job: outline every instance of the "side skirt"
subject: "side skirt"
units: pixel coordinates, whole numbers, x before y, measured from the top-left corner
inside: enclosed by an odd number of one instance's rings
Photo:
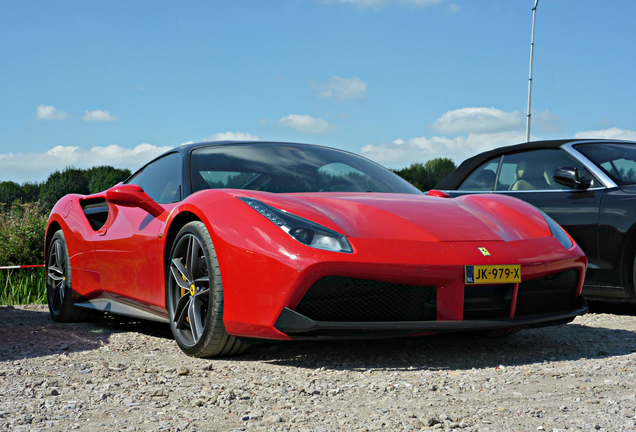
[[[123,297],[115,296],[111,294],[103,293],[100,297],[94,298],[90,300],[76,303],[74,305],[79,307],[107,312],[114,314],[161,322],[165,323],[169,323],[168,313],[165,309],[143,303]]]

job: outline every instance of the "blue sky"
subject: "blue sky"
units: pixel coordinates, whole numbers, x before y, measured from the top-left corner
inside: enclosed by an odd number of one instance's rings
[[[107,164],[135,170],[156,155],[182,143],[221,139],[252,139],[316,143],[360,153],[384,165],[397,168],[439,157],[452,157],[456,164],[483,150],[525,141],[526,114],[533,0],[246,0],[190,2],[140,1],[3,1],[0,9],[0,181],[43,181],[52,170]],[[532,140],[591,136],[636,140],[635,85],[636,57],[636,1],[540,0],[537,8],[532,103]]]

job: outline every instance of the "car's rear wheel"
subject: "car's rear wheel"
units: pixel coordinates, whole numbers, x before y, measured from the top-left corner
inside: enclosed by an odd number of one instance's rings
[[[209,357],[239,354],[244,351],[248,346],[236,338],[227,334],[223,322],[223,289],[220,271],[214,247],[208,231],[203,223],[196,221],[187,224],[180,230],[172,246],[169,258],[167,273],[167,306],[172,332],[179,347],[187,354],[196,357]]]
[[[93,311],[86,309],[79,308],[73,305],[72,296],[72,279],[69,255],[67,246],[63,232],[59,229],[53,236],[49,244],[46,264],[47,278],[46,282],[47,296],[47,300],[51,317],[54,321],[61,322],[74,322],[90,320],[93,316]]]

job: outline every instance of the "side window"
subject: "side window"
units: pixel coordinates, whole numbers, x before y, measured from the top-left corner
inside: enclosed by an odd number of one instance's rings
[[[159,203],[169,203],[176,202],[181,200],[181,186],[182,170],[181,155],[178,153],[171,153],[151,163],[133,176],[127,183],[140,185],[148,195],[154,200]]]
[[[625,184],[636,184],[636,161],[629,159],[623,158],[616,159],[601,164],[602,167],[613,176],[621,180]]]
[[[559,167],[573,167],[578,169],[582,178],[593,179],[592,175],[578,162],[562,150],[558,149],[540,149],[506,155],[503,159],[496,187],[497,191],[506,190],[556,190],[571,189],[566,186],[556,183],[553,178],[554,172]]]
[[[458,190],[473,191],[493,191],[496,177],[496,173],[499,165],[500,156],[485,163],[472,172],[458,188]]]

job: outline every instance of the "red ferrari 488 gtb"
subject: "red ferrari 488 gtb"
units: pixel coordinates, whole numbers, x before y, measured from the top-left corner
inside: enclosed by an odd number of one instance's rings
[[[179,146],[150,162],[122,183],[94,196],[67,195],[56,204],[49,218],[45,246],[48,302],[52,318],[57,321],[87,320],[91,312],[103,311],[169,323],[179,347],[190,356],[207,357],[241,353],[252,338],[273,340],[398,337],[457,331],[478,330],[500,335],[524,328],[566,323],[588,310],[580,294],[586,268],[586,256],[563,229],[540,210],[518,199],[500,195],[426,196],[397,175],[360,156],[329,148],[299,144],[260,142],[215,142]]]

